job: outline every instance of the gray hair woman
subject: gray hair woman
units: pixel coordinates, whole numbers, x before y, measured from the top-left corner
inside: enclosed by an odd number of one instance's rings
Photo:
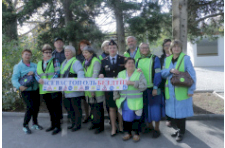
[[[78,130],[81,129],[81,123],[82,115],[81,104],[82,96],[84,96],[84,92],[79,91],[64,91],[65,97],[65,98],[63,101],[64,105],[68,112],[72,122],[72,125],[68,127],[69,130],[70,128],[73,132]],[[84,78],[84,71],[82,65],[79,60],[76,59],[76,51],[74,47],[70,45],[67,45],[64,50],[66,59],[64,61],[62,64],[60,72],[61,78]]]
[[[109,42],[111,41],[106,40],[102,43],[101,48],[103,51],[103,52],[99,57],[100,61],[101,60],[108,56],[109,54],[108,47],[109,49]]]

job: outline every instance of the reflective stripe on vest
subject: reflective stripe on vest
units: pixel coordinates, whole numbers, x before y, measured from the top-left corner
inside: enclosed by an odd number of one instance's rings
[[[69,62],[68,61],[62,70],[62,67],[63,63],[61,66],[60,74],[60,78],[62,78],[65,72],[66,70],[67,72],[67,70],[72,63],[72,66],[70,68],[70,73],[76,74],[75,73],[72,67],[73,65],[77,60],[74,56],[73,58],[71,58]],[[71,93],[74,91],[64,91],[64,93]],[[77,78],[75,77],[74,77],[75,79]]]
[[[143,108],[143,92],[140,91],[132,85],[129,85],[127,90],[124,90],[120,91],[120,99],[118,99],[116,100],[116,104],[118,108],[121,108],[121,105],[126,98],[127,98],[127,101],[129,109],[134,110],[138,110]],[[131,77],[130,76],[130,81],[139,81],[139,80],[141,73],[136,70],[135,70]],[[126,79],[127,75],[126,77],[126,70],[123,70],[125,71],[121,71],[118,75],[118,78],[121,78]]]
[[[140,49],[139,48],[138,48],[134,58],[136,62],[141,56],[140,51]],[[127,51],[124,53],[124,57],[130,57],[130,55]]]
[[[37,73],[40,77],[42,79],[51,79],[54,75],[55,69],[54,71],[53,59],[50,61],[49,61],[47,66],[45,72],[43,72],[42,65],[43,65],[43,61],[39,61],[37,65]],[[53,93],[53,91],[49,92],[47,91],[43,91],[43,85],[41,84],[39,84],[39,92],[40,94]]]
[[[181,87],[175,86],[175,96],[178,101],[184,100],[189,98],[188,93],[188,88],[186,87]],[[178,67],[179,63],[182,62],[179,69],[180,72],[185,72],[185,68],[184,59],[181,62],[181,59],[186,55],[182,52],[181,52],[178,58],[176,66],[176,70]],[[165,84],[165,95],[166,99],[169,99],[170,97],[168,83],[168,77]],[[166,58],[165,68],[168,69],[171,63],[173,56],[174,55],[170,55],[170,56]]]
[[[99,62],[101,65],[101,62],[98,58],[94,57],[93,56],[91,63],[87,68],[87,70],[84,68],[85,77],[90,78],[92,77],[94,70],[94,64],[95,62]],[[100,91],[96,91],[95,94],[96,97],[104,96],[104,92]],[[91,98],[92,98],[91,92],[89,91],[85,91],[85,96]],[[84,66],[85,60],[83,63],[83,68]]]
[[[147,86],[148,88],[152,88],[154,85],[152,81],[152,75],[153,59],[154,55],[150,55],[152,56],[149,58],[144,58],[139,60],[138,63],[138,68],[140,68],[142,70],[145,77],[147,81]]]

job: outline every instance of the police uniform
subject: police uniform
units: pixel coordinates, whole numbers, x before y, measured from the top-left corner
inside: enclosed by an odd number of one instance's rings
[[[110,56],[108,56],[101,61],[102,63],[101,67],[100,74],[103,74],[105,78],[116,78],[119,72],[125,70],[124,64],[125,62],[125,57],[121,56],[117,54],[117,58],[115,63],[114,66],[111,62]],[[116,105],[114,100],[113,99],[113,91],[106,91],[105,94],[107,108],[108,107],[116,108]],[[112,39],[109,44],[110,45],[116,45],[116,44]]]

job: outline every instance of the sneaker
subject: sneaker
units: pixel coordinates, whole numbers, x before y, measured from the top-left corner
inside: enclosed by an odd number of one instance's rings
[[[27,134],[31,134],[31,130],[29,128],[27,124],[24,128],[23,126],[23,131]]]
[[[37,124],[34,124],[32,127],[32,129],[38,130],[42,130],[43,128],[43,127]]]

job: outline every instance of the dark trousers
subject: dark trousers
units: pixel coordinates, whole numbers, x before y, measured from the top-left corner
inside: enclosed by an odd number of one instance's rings
[[[75,97],[73,98],[64,98],[63,100],[64,106],[68,112],[68,115],[71,119],[73,125],[74,123],[77,127],[81,127],[82,111],[81,107],[81,103],[82,97]]]
[[[174,124],[181,134],[184,134],[185,133],[186,125],[186,118],[179,119],[175,119],[171,118],[172,124]]]
[[[61,98],[60,103],[61,107],[59,111],[61,115],[60,119],[63,119],[63,112],[62,107],[63,107],[62,103],[63,105],[62,101],[63,97],[62,92],[58,92],[58,94],[59,96],[57,97]],[[68,111],[67,110],[67,112],[68,112]],[[69,117],[68,116],[68,118],[69,118]]]
[[[62,100],[61,96],[59,92],[54,92],[56,93],[52,93],[42,94],[43,99],[45,102],[50,115],[51,125],[51,127],[55,127],[60,128],[61,110],[60,112],[61,106],[61,100]]]
[[[123,125],[124,131],[129,133],[130,135],[132,130],[136,133],[135,134],[139,135],[139,132],[140,120],[135,120],[132,122],[123,121]]]
[[[24,91],[21,93],[22,95],[23,100],[26,105],[26,110],[24,120],[23,126],[29,125],[28,124],[31,119],[31,116],[33,120],[33,124],[38,124],[38,123],[37,119],[40,105],[40,100],[39,89],[35,91]]]
[[[91,115],[93,115],[92,124],[97,128],[105,129],[104,128],[104,111],[103,102],[99,103],[96,103],[90,104],[91,110]]]

